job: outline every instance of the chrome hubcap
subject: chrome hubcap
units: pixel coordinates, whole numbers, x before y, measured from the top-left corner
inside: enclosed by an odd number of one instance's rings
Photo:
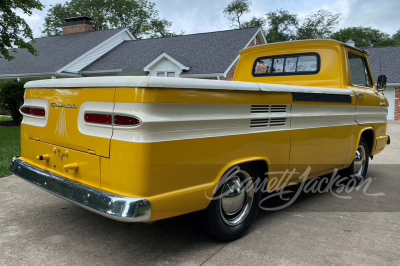
[[[357,150],[354,162],[354,168],[355,174],[360,175],[364,172],[366,161],[366,152],[364,146],[360,145],[359,146]]]
[[[254,195],[254,185],[252,179],[248,173],[241,170],[234,176],[229,178],[224,185],[222,192],[222,197],[220,203],[221,216],[223,220],[227,225],[232,226],[237,226],[243,222],[250,212],[252,206]]]

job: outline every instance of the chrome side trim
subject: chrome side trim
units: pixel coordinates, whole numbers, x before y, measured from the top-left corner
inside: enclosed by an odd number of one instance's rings
[[[147,199],[121,197],[97,190],[44,171],[29,164],[14,156],[11,166],[10,171],[15,175],[55,195],[78,205],[93,212],[114,220],[125,222],[145,222],[151,219],[151,204]]]

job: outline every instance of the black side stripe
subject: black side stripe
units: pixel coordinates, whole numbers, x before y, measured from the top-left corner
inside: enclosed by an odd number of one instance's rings
[[[351,104],[352,102],[352,96],[350,95],[333,94],[315,93],[302,93],[294,92],[292,93],[293,97],[293,101],[296,102],[316,102],[337,103],[346,103]]]

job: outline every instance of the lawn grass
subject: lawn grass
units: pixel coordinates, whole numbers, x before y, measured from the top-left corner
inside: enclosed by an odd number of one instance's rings
[[[2,177],[10,175],[9,170],[12,158],[17,155],[21,155],[20,127],[0,127],[0,177]]]
[[[3,122],[8,122],[14,120],[10,117],[2,116],[0,116],[0,123]]]

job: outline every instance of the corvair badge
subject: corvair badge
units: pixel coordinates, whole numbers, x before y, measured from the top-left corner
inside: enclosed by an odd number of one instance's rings
[[[51,107],[58,108],[74,109],[76,109],[78,108],[74,105],[76,104],[65,104],[51,103]]]

